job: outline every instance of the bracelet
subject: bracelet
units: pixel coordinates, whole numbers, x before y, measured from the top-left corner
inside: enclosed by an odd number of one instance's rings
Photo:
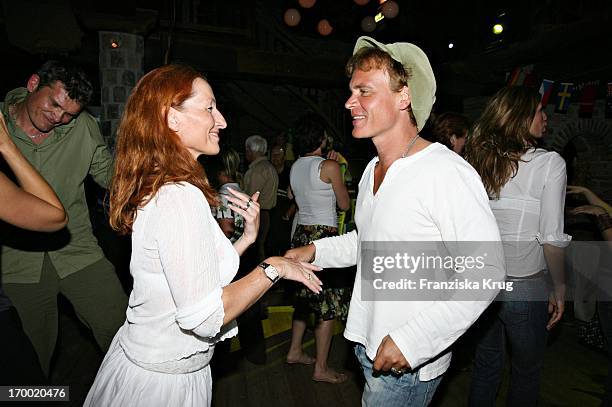
[[[596,222],[600,232],[604,232],[606,230],[610,228],[612,228],[612,219],[608,213],[607,213],[596,216]]]

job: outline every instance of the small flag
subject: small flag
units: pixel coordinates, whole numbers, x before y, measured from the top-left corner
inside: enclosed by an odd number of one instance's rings
[[[597,87],[596,89],[597,82],[590,82],[585,84],[580,94],[579,101],[579,118],[591,118],[593,113],[596,95]]]
[[[540,87],[539,92],[542,96],[541,103],[544,109],[547,105],[550,99],[553,89],[554,81],[544,79]]]
[[[532,74],[534,65],[527,65],[529,66],[519,67],[515,68],[508,76],[507,86],[519,86],[523,85],[527,76]]]
[[[561,83],[557,92],[556,105],[555,112],[560,113],[566,113],[568,109],[573,91],[574,86],[573,83]]]

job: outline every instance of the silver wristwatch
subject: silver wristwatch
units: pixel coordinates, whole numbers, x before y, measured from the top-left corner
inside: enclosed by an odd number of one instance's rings
[[[263,269],[263,270],[267,278],[271,280],[273,284],[277,282],[280,278],[280,276],[276,268],[273,266],[265,262],[263,262],[258,265]]]

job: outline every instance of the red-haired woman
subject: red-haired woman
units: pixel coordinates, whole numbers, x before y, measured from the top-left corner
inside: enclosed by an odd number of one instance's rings
[[[110,193],[110,224],[116,231],[132,234],[131,272],[134,282],[124,325],[117,333],[85,401],[85,406],[205,406],[211,403],[212,382],[209,365],[216,342],[237,334],[234,319],[256,301],[280,278],[299,281],[315,292],[320,292],[320,281],[312,272],[316,267],[277,257],[269,258],[244,278],[231,282],[238,268],[239,256],[256,238],[259,209],[257,192],[252,197],[235,191],[229,199],[232,209],[245,218],[244,234],[233,245],[224,235],[211,213],[210,205],[217,205],[217,198],[197,160],[199,154],[212,155],[219,153],[219,132],[227,125],[217,107],[213,91],[204,77],[190,67],[170,65],[153,70],[139,81],[128,100],[118,133],[115,170]]]

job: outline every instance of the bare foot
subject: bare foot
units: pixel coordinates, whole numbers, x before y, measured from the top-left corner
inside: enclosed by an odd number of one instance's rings
[[[315,363],[315,358],[312,357],[304,353],[301,353],[297,358],[292,356],[288,355],[286,359],[286,363],[291,364],[298,364],[311,365]]]
[[[346,381],[348,377],[346,374],[337,372],[332,369],[329,369],[321,373],[315,373],[312,378],[314,381],[321,382],[325,382],[334,384],[338,384],[342,383]]]

